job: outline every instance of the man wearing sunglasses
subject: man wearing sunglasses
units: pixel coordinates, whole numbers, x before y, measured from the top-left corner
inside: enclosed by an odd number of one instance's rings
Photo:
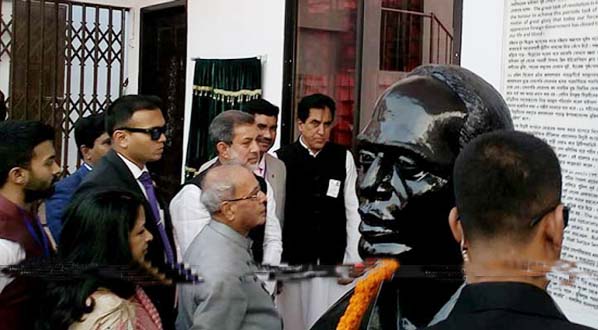
[[[106,131],[112,139],[112,150],[105,155],[90,174],[86,177],[76,193],[81,194],[103,187],[111,187],[130,190],[145,197],[145,203],[146,226],[154,238],[150,243],[147,258],[153,265],[158,267],[176,264],[176,256],[170,217],[163,211],[164,207],[159,199],[148,170],[146,164],[161,159],[166,141],[165,130],[166,121],[160,108],[161,101],[157,96],[134,95],[127,95],[119,98],[112,103],[106,111],[105,118]],[[152,301],[156,306],[159,312],[165,329],[172,329],[174,325],[175,314],[174,307],[174,287],[153,286],[145,288]]]
[[[454,237],[462,249],[466,282],[452,311],[446,319],[430,329],[589,329],[568,321],[545,290],[549,282],[546,276],[547,271],[560,260],[563,237],[568,218],[567,208],[561,203],[561,188],[562,180],[559,162],[553,150],[543,141],[529,134],[513,131],[499,131],[479,136],[467,145],[457,158],[453,171],[456,206],[450,211],[449,224]]]

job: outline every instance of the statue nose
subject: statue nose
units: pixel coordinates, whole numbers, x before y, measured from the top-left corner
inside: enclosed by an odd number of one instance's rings
[[[399,172],[396,168],[393,163],[384,161],[382,155],[378,155],[371,164],[362,179],[359,185],[361,196],[372,202],[377,201],[385,201],[394,200],[394,207],[401,209],[406,205],[409,195],[409,189],[406,185]]]

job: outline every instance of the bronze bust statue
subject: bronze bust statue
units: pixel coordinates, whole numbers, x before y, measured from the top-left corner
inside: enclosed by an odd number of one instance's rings
[[[358,190],[362,220],[360,230],[362,237],[359,246],[361,257],[393,257],[398,259],[404,268],[427,270],[445,266],[456,268],[462,263],[460,251],[451,234],[448,224],[448,214],[454,203],[451,175],[454,162],[461,149],[476,136],[489,131],[514,128],[508,108],[498,92],[479,76],[461,67],[448,65],[424,65],[413,70],[407,77],[388,88],[377,101],[372,118],[358,137],[357,155],[360,175]],[[398,278],[384,287],[376,303],[376,311],[388,313],[388,305],[398,305],[394,313],[401,316],[379,315],[362,323],[363,328],[398,329],[405,318],[416,327],[425,326],[462,283],[462,279],[430,278],[416,276],[409,278]],[[330,322],[335,308],[342,308],[344,302],[340,301],[316,323],[312,329],[325,329]]]

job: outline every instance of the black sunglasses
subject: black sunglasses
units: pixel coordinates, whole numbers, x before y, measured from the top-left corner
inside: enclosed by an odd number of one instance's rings
[[[144,128],[140,128],[122,127],[115,130],[125,130],[131,132],[144,133],[150,135],[151,140],[155,141],[159,140],[162,134],[165,134],[166,130],[166,126],[161,126],[163,127]]]
[[[540,215],[533,218],[532,219],[530,223],[530,227],[534,226],[542,220],[547,214],[551,212],[557,207],[560,205],[560,201],[557,205],[553,206],[546,210],[541,213]],[[563,219],[564,227],[565,229],[568,225],[570,208],[568,206],[564,206],[563,209]]]

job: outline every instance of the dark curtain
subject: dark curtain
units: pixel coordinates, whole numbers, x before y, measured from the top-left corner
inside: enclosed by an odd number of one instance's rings
[[[215,156],[215,147],[209,142],[208,128],[213,118],[224,111],[232,109],[240,109],[241,104],[253,99],[260,98],[262,93],[261,88],[261,60],[257,58],[247,58],[243,59],[197,59],[195,65],[191,121],[189,134],[185,173],[186,179],[193,177],[202,164]]]

